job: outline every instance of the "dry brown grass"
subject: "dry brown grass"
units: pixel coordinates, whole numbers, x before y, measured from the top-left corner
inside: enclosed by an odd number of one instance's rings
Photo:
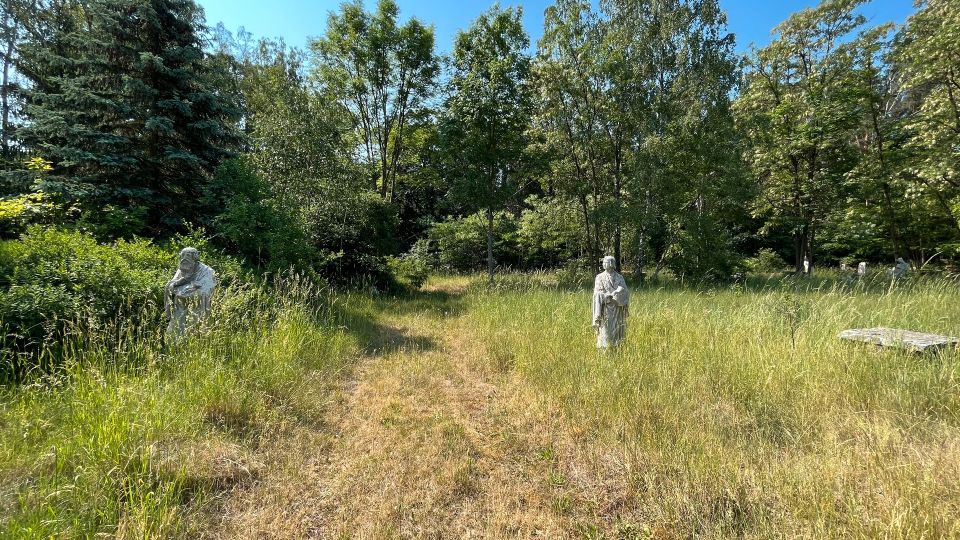
[[[511,374],[490,369],[485,348],[462,322],[452,302],[466,289],[466,281],[427,285],[424,302],[399,302],[380,311],[378,331],[353,373],[347,377],[327,413],[324,425],[312,427],[296,426],[269,443],[262,475],[253,486],[237,490],[222,508],[225,517],[212,537],[249,538],[547,538],[582,537],[591,530],[580,522],[628,503],[622,477],[608,471],[599,473],[572,433],[566,432],[557,415],[524,388]]]

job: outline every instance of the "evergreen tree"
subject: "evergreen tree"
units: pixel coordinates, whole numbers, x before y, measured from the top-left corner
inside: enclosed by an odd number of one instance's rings
[[[41,188],[77,202],[88,218],[109,235],[137,233],[146,228],[154,233],[172,229],[195,216],[204,183],[218,163],[231,152],[238,139],[232,123],[238,113],[234,104],[221,96],[202,48],[202,12],[192,0],[95,0],[62,8],[48,41],[32,40],[21,53],[34,87],[25,93],[27,125],[20,132],[21,139],[32,151],[53,162],[54,169]]]

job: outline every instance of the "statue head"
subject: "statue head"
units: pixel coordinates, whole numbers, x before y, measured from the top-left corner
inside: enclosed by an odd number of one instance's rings
[[[903,258],[902,257],[898,257],[896,260],[897,263],[900,264],[904,264],[905,262]]]
[[[601,261],[603,269],[609,272],[612,272],[616,270],[616,259],[612,256],[605,256]]]
[[[199,262],[199,253],[197,249],[193,247],[186,247],[180,251],[179,258],[179,268],[182,273],[186,275],[193,274],[197,269]]]

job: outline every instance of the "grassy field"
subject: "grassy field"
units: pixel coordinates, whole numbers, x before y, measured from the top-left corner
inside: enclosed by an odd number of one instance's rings
[[[73,367],[54,377],[3,390],[0,405],[0,536],[19,538],[77,537],[172,538],[424,538],[953,537],[960,536],[960,362],[958,353],[921,356],[840,342],[835,335],[843,328],[883,325],[960,335],[960,285],[944,280],[849,286],[833,280],[755,280],[740,286],[694,289],[667,284],[634,289],[626,344],[615,354],[598,354],[589,322],[589,289],[559,286],[551,275],[507,275],[490,291],[478,276],[433,278],[421,292],[399,297],[317,292],[289,283],[277,299],[267,287],[230,289],[219,297],[217,322],[184,345],[163,351],[156,333],[128,337],[116,351],[90,339],[74,348]]]
[[[315,416],[325,403],[326,392],[351,356],[352,339],[335,325],[329,302],[336,299],[299,282],[285,282],[281,297],[273,297],[273,287],[241,287],[220,294],[213,324],[188,341],[164,351],[160,329],[123,336],[118,344],[101,340],[111,330],[100,329],[69,348],[64,371],[19,386],[4,388],[0,397],[0,538],[92,538],[102,534],[124,538],[192,537],[217,527],[224,493],[255,481],[262,469],[264,448],[283,438],[289,424]]]
[[[562,291],[506,280],[502,292],[471,297],[466,318],[480,335],[493,368],[516,373],[520,384],[531,387],[545,412],[558,411],[564,419],[567,461],[559,473],[571,477],[585,469],[594,480],[571,484],[569,496],[583,507],[587,531],[656,530],[666,536],[946,537],[960,536],[960,357],[953,353],[925,357],[839,342],[836,336],[840,329],[881,325],[960,335],[960,287],[944,281],[852,287],[827,279],[780,283],[756,281],[747,286],[702,290],[666,287],[636,290],[632,298],[628,340],[617,354],[599,354],[594,350],[584,291]],[[615,510],[604,509],[611,499],[619,501]]]

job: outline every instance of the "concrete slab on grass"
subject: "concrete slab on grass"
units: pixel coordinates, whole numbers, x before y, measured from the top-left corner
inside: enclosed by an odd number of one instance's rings
[[[897,329],[878,327],[880,328],[852,329],[841,331],[838,337],[845,340],[863,342],[885,347],[904,349],[916,352],[934,352],[943,348],[956,348],[960,342],[960,338],[949,336]]]

